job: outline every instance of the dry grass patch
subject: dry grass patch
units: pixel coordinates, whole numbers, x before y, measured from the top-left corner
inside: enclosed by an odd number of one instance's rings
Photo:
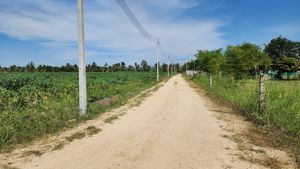
[[[54,146],[52,150],[59,150],[63,148],[66,144],[66,142],[60,142]]]
[[[117,117],[119,116],[114,115],[116,116],[112,116],[104,120],[105,123],[110,123],[111,125],[113,121],[119,118]]]
[[[66,137],[66,141],[67,140],[70,142],[74,141],[76,139],[81,139],[85,137],[87,135],[83,132],[77,132],[68,137]]]
[[[23,156],[29,156],[34,155],[39,157],[45,153],[46,152],[44,152],[40,150],[28,150],[30,151],[25,151],[23,154]]]
[[[19,169],[19,168],[8,165],[2,165],[4,166],[0,166],[2,169]]]
[[[98,133],[102,131],[101,129],[94,126],[88,126],[86,130],[87,131],[87,135],[91,136]]]
[[[108,106],[117,101],[118,100],[118,96],[113,96],[111,97],[105,98],[101,100],[97,101],[98,104],[102,106]]]

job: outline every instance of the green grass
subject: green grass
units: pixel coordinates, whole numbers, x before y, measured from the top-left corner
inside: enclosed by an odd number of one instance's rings
[[[270,80],[266,82],[266,111],[262,114],[259,113],[258,100],[259,97],[258,92],[258,84],[257,80],[250,79],[238,80],[234,80],[231,78],[224,76],[222,77],[217,75],[213,77],[213,84],[211,88],[209,86],[209,78],[205,75],[195,77],[193,80],[195,83],[201,86],[211,93],[215,95],[220,99],[230,105],[236,109],[241,112],[249,118],[256,121],[261,122],[267,126],[275,126],[283,131],[287,134],[296,138],[300,138],[300,81],[282,81]]]
[[[78,73],[58,73],[0,73],[0,151],[4,151],[12,147],[17,144],[28,142],[38,137],[53,133],[73,127],[83,121],[91,119],[108,110],[119,106],[125,103],[130,98],[142,91],[156,85],[156,72],[113,72],[87,73],[88,105],[88,112],[86,116],[80,116],[78,110]],[[104,100],[107,98],[118,98],[106,105],[99,104],[99,100]],[[163,79],[167,74],[162,74]]]

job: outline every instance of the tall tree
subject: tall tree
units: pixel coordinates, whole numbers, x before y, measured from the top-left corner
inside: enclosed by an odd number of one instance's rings
[[[135,68],[136,71],[140,71],[140,65],[139,64],[135,62],[134,64]]]
[[[149,71],[150,70],[150,66],[148,64],[146,60],[142,60],[140,65],[141,65],[142,70],[145,71]]]
[[[284,56],[296,58],[300,59],[300,42],[296,42],[289,40],[286,38],[279,36],[279,37],[272,39],[266,46],[264,50],[271,58],[274,63],[278,58],[279,58]]]
[[[218,49],[218,50],[211,51],[205,50],[199,50],[197,54],[196,55],[196,66],[199,70],[211,73],[217,73],[221,71],[221,66],[222,66],[224,62],[224,58],[222,54],[222,49]]]
[[[225,56],[226,60],[225,65],[225,72],[232,74],[235,78],[241,78],[246,75],[247,75],[252,72],[253,73],[257,73],[258,70],[266,70],[270,67],[271,61],[267,54],[262,51],[259,46],[249,43],[244,43],[244,44],[237,46],[228,46],[225,52]]]
[[[35,70],[35,66],[33,62],[28,63],[25,67],[25,68],[27,72],[34,72]]]

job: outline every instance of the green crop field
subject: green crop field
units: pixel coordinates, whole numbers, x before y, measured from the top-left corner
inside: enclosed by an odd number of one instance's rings
[[[90,119],[109,109],[125,103],[130,98],[142,91],[156,84],[156,73],[152,72],[125,72],[105,73],[87,73],[88,105],[88,112],[86,116],[80,116],[78,108],[78,73],[0,73],[0,148],[6,148],[19,143],[27,142],[37,137],[50,133],[54,133],[63,129],[72,127],[84,120]],[[108,103],[100,101],[106,98],[112,98]],[[165,74],[160,75],[165,77]]]
[[[242,112],[248,117],[254,120],[261,121],[267,125],[271,125],[276,126],[282,130],[289,135],[295,136],[296,138],[300,138],[300,81],[291,81],[269,80],[266,83],[266,109],[262,116],[259,112],[258,99],[259,101],[258,86],[258,81],[253,79],[235,80],[231,78],[224,76],[222,77],[217,75],[213,77],[213,81],[211,89],[209,86],[209,80],[208,76],[204,75],[202,76],[198,76],[192,80],[207,90],[211,93],[217,96],[222,100],[229,104],[233,107]]]

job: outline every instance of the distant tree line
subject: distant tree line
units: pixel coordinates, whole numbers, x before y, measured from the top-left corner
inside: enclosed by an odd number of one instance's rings
[[[188,69],[194,69],[214,74],[222,72],[222,73],[231,74],[234,78],[239,79],[245,76],[254,75],[262,70],[266,72],[270,71],[275,72],[277,78],[281,78],[283,73],[287,73],[296,72],[300,70],[300,42],[296,42],[280,36],[279,37],[272,39],[263,49],[259,46],[255,44],[249,43],[244,43],[240,45],[234,46],[228,46],[224,51],[221,49],[209,51],[210,50],[199,50],[195,56],[197,58],[188,62],[183,65],[183,70],[187,66]]]
[[[106,72],[127,71],[156,71],[156,63],[152,66],[149,65],[146,60],[142,60],[140,64],[139,63],[135,63],[132,65],[128,65],[127,66],[125,62],[116,63],[116,64],[109,65],[106,63],[102,66],[98,65],[94,62],[91,64],[87,64],[86,69],[87,72]],[[78,66],[77,64],[73,64],[67,63],[66,65],[60,66],[40,65],[36,65],[32,62],[31,62],[24,66],[20,66],[14,65],[7,67],[1,67],[0,65],[0,72],[77,72],[78,70]],[[165,62],[159,65],[161,71],[166,72],[167,72],[168,66]],[[178,71],[179,67],[179,64],[177,63],[173,65],[170,65],[170,70],[174,65]]]

